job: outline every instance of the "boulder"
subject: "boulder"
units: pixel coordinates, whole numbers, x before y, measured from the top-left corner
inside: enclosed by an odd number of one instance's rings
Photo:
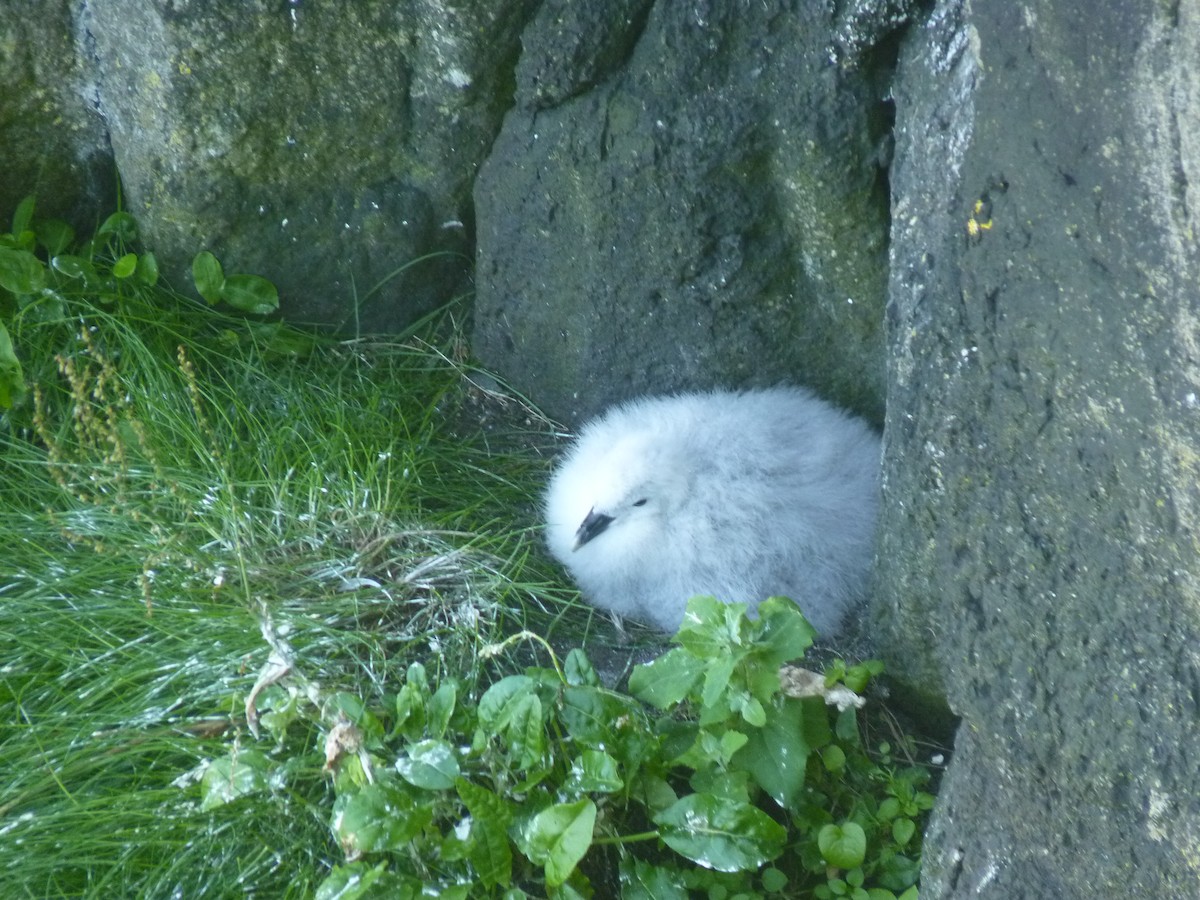
[[[547,0],[524,33],[513,105],[474,187],[479,230],[474,351],[556,417],[572,423],[628,396],[682,389],[798,381],[877,421],[882,415],[883,365],[882,305],[886,282],[888,212],[885,173],[891,119],[886,94],[893,45],[875,40],[901,21],[904,4],[858,4],[888,15],[837,16],[825,4],[661,4],[624,0],[602,15],[572,0]]]
[[[214,251],[227,272],[250,272],[270,278],[280,290],[282,311],[292,321],[316,323],[346,331],[399,331],[465,288],[474,226],[470,193],[476,167],[487,153],[510,93],[508,84],[521,28],[533,8],[532,0],[455,4],[424,0],[400,3],[366,0],[349,4],[264,0],[219,4],[107,0],[86,5],[85,24],[94,41],[100,107],[107,121],[128,204],[178,288],[189,288],[188,263],[199,248]]]
[[[904,39],[896,82],[896,149],[892,172],[892,245],[887,314],[889,349],[884,503],[877,561],[875,623],[881,653],[898,676],[946,700],[962,722],[925,845],[921,898],[1088,898],[1200,896],[1200,266],[1195,217],[1200,205],[1200,4],[1127,0],[1083,8],[1065,3],[943,0]]]
[[[82,235],[90,235],[116,204],[118,178],[104,120],[98,108],[97,86],[86,34],[79,29],[73,9],[78,5],[67,0],[48,0],[35,6],[0,0],[0,158],[3,162],[3,176],[0,180],[0,232],[8,231],[14,209],[26,195],[36,194],[38,216],[65,219]]]

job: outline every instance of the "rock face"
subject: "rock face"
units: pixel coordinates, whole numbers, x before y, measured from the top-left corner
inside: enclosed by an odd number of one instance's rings
[[[883,655],[895,672],[944,696],[963,721],[926,844],[921,898],[1200,897],[1200,256],[1195,233],[1200,205],[1200,3],[1107,2],[1087,10],[1060,2],[944,1],[905,38],[897,79],[884,511],[877,565],[877,618]]]
[[[78,32],[71,10],[78,4],[63,0],[48,0],[35,6],[0,0],[0,158],[3,162],[3,174],[0,178],[0,231],[8,231],[12,211],[27,194],[36,194],[39,216],[65,219],[82,234],[89,234],[115,206],[117,177],[105,123],[98,109],[95,80],[85,36]]]
[[[263,0],[224,4],[107,0],[86,5],[84,24],[94,41],[99,94],[131,211],[138,216],[148,241],[186,289],[191,284],[185,269],[196,250],[210,248],[229,270],[267,275],[279,287],[286,316],[348,330],[397,331],[463,288],[472,236],[471,184],[507,103],[506,83],[533,0],[453,4],[432,0],[288,3]],[[439,252],[445,254],[421,263],[374,291],[391,273],[420,256]]]
[[[886,165],[888,51],[862,48],[862,29],[818,3],[677,4],[622,0],[619,17],[597,5],[548,0],[523,36],[524,51],[516,70],[516,100],[475,186],[479,231],[475,350],[482,359],[521,385],[551,414],[571,422],[633,395],[718,385],[729,387],[797,380],[878,420],[882,411],[882,301],[886,276],[887,199],[881,166]],[[830,64],[841,53],[850,57],[844,66]],[[874,23],[895,26],[881,13]]]

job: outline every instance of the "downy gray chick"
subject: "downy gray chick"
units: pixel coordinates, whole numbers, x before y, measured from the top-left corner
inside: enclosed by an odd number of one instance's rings
[[[612,409],[585,426],[552,477],[545,496],[546,538],[551,552],[568,569],[591,604],[674,632],[681,625],[687,600],[695,594],[710,594],[726,602],[746,602],[752,611],[769,595],[791,596],[821,635],[837,633],[848,610],[864,594],[872,552],[879,495],[880,439],[870,427],[799,388],[783,387],[743,392],[696,393],[636,400]]]

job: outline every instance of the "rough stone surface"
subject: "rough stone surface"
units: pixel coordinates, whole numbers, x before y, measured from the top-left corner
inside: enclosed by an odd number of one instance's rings
[[[97,110],[95,86],[86,44],[81,42],[74,15],[77,4],[66,0],[35,2],[31,0],[0,0],[0,158],[4,172],[0,178],[0,231],[7,231],[15,207],[27,194],[36,194],[38,215],[65,219],[81,233],[90,233],[115,206],[117,177],[103,119]]]
[[[618,19],[599,16],[568,0],[548,0],[527,29],[517,75],[517,98],[475,186],[479,222],[475,351],[555,416],[572,422],[629,395],[678,389],[800,381],[878,421],[882,410],[882,301],[886,280],[887,198],[880,167],[886,163],[888,53],[852,39],[856,27],[821,3],[677,4],[623,1]]]
[[[187,264],[198,248],[212,249],[228,271],[255,272],[276,282],[288,318],[357,330],[396,331],[462,289],[472,237],[471,183],[508,103],[520,29],[533,8],[533,0],[459,3],[424,0],[289,4],[264,0],[217,4],[172,0],[108,0],[88,4],[87,26],[95,42],[102,109],[107,118],[130,209],[139,217],[146,239],[178,280],[188,287]],[[421,263],[372,294],[372,288],[406,263],[437,250],[457,253]]]
[[[1200,190],[1200,4],[1128,0],[1081,8],[1064,3],[943,0],[902,47],[897,86],[884,511],[877,567],[877,616],[883,653],[893,671],[947,699],[963,722],[925,846],[921,898],[1071,898],[1200,897],[1200,321],[1200,257],[1195,232]]]

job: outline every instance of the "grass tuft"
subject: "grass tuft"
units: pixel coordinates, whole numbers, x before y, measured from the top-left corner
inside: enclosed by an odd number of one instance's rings
[[[342,691],[380,700],[414,661],[469,679],[482,671],[478,648],[527,625],[548,632],[586,628],[588,613],[560,586],[537,549],[535,495],[545,464],[532,447],[548,445],[552,428],[509,399],[512,415],[473,383],[450,312],[411,340],[337,343],[285,328],[230,319],[152,288],[106,295],[55,295],[54,303],[15,317],[10,328],[32,390],[0,419],[0,807],[0,879],[13,897],[309,896],[341,856],[328,831],[329,788],[313,718],[298,717],[286,727],[313,752],[280,760],[278,783],[235,804],[203,809],[197,781],[208,762],[241,744],[258,747],[248,728],[244,702],[259,682],[263,709],[279,718],[287,691],[261,679],[277,649],[263,635],[283,635],[294,671],[316,689],[295,702],[328,703]],[[505,422],[486,433],[476,423],[491,416]]]

